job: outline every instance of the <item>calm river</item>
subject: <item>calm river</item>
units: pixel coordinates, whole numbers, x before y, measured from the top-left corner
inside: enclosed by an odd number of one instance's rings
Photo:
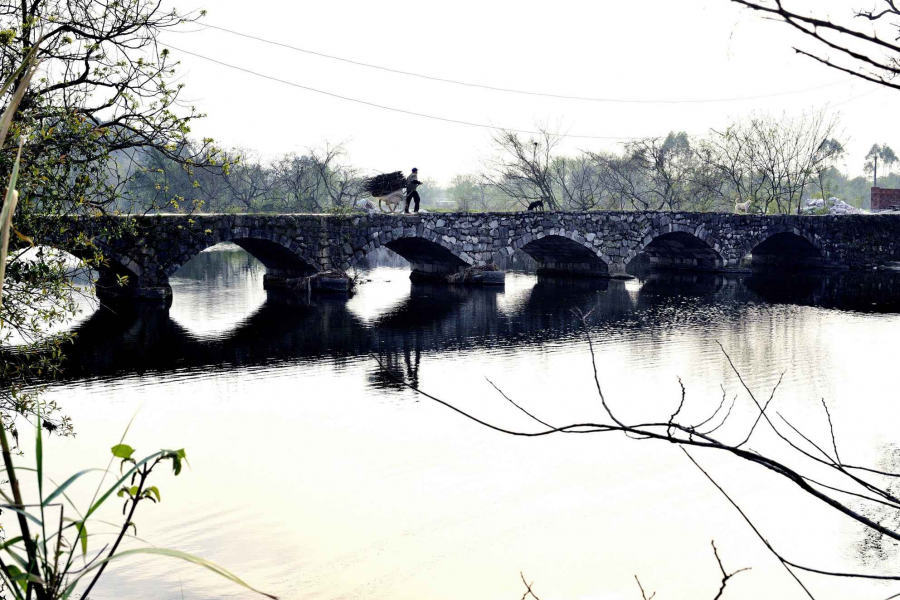
[[[178,478],[163,468],[154,476],[163,502],[142,506],[137,515],[138,536],[150,543],[200,554],[281,598],[452,599],[519,599],[523,571],[541,600],[640,599],[635,576],[661,600],[713,599],[721,579],[709,542],[714,539],[727,569],[753,567],[730,581],[725,598],[748,599],[805,597],[736,512],[676,446],[631,440],[616,434],[515,438],[487,429],[401,385],[401,380],[497,425],[528,430],[540,428],[495,391],[488,379],[535,415],[555,425],[604,418],[593,383],[585,332],[570,311],[589,311],[599,374],[608,401],[625,421],[668,419],[680,402],[679,376],[688,391],[684,419],[703,420],[719,403],[723,392],[737,398],[727,439],[739,439],[754,414],[716,341],[721,342],[753,389],[766,396],[783,371],[785,376],[772,407],[825,445],[830,441],[820,399],[829,403],[844,460],[884,467],[895,461],[900,417],[897,388],[900,365],[900,276],[889,274],[725,278],[714,275],[649,276],[629,281],[553,282],[524,272],[508,273],[504,290],[412,286],[402,260],[385,255],[361,273],[362,285],[352,299],[321,298],[291,304],[265,296],[262,265],[236,247],[220,246],[199,255],[173,277],[174,301],[171,309],[86,313],[64,375],[47,393],[74,419],[77,437],[50,440],[50,474],[60,478],[86,467],[105,466],[112,446],[136,413],[127,441],[141,453],[185,446],[190,465]],[[872,539],[840,514],[806,498],[791,485],[760,468],[709,452],[694,456],[743,507],[768,539],[790,558],[824,568],[875,571],[896,563],[895,547]],[[199,568],[162,559],[118,563],[98,589],[98,598],[177,599],[246,598],[250,595]],[[857,584],[801,574],[816,598],[885,598],[900,586]],[[789,457],[763,428],[750,447]],[[75,496],[87,499],[94,490],[85,483]],[[122,507],[116,502],[106,516],[114,520]],[[375,355],[393,375],[381,373]]]

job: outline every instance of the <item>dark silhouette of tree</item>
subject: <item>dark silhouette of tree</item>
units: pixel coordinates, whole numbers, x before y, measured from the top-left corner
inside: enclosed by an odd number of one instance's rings
[[[177,162],[189,172],[218,162],[211,139],[187,144],[192,122],[202,115],[180,98],[183,85],[175,81],[177,64],[159,39],[160,33],[200,18],[203,13],[182,14],[165,7],[158,0],[23,0],[0,2],[0,80],[15,79],[17,84],[24,80],[18,68],[35,47],[39,67],[16,107],[9,93],[3,97],[4,108],[15,107],[8,137],[24,141],[17,185],[20,197],[12,225],[23,237],[14,236],[6,273],[7,299],[0,314],[0,343],[9,342],[12,330],[31,352],[20,352],[12,370],[7,362],[0,378],[0,394],[15,394],[35,371],[47,372],[59,366],[58,343],[65,335],[48,338],[48,332],[78,311],[71,295],[82,292],[72,281],[71,255],[44,251],[27,252],[29,240],[39,245],[54,226],[44,217],[109,213],[117,209],[129,181],[145,167],[134,160],[138,149],[151,149]],[[76,237],[62,249],[79,258],[83,266],[100,267],[106,259],[91,239]],[[17,154],[17,144],[6,144],[0,151],[0,176],[8,179]],[[47,356],[55,357],[50,365],[34,361]],[[129,227],[123,219],[110,229]],[[125,277],[109,285],[128,284]],[[26,312],[11,313],[19,306]]]
[[[900,15],[900,8],[896,0],[880,0],[872,10],[860,9],[853,11],[853,17],[860,19],[869,25],[880,26],[894,30],[891,35],[879,35],[874,31],[867,31],[840,23],[824,7],[805,14],[792,10],[787,6],[795,3],[782,0],[730,0],[736,3],[786,23],[815,42],[815,49],[793,48],[796,52],[834,69],[883,86],[900,90],[900,84],[896,79],[900,72],[900,23],[896,20]],[[827,52],[833,51],[834,57]]]
[[[898,160],[893,150],[886,144],[879,145],[875,143],[865,157],[866,161],[864,168],[865,172],[869,173],[873,173],[873,187],[877,187],[878,179],[878,164],[880,159],[883,166],[889,170],[891,165],[895,164]]]
[[[562,207],[555,190],[553,166],[555,149],[563,137],[541,126],[539,135],[526,139],[511,131],[501,131],[492,138],[498,154],[486,164],[484,178],[518,204],[526,206],[535,201],[542,200],[550,210],[558,210]]]
[[[686,457],[711,483],[751,529],[760,541],[810,598],[810,592],[798,574],[877,581],[900,581],[900,574],[893,572],[841,572],[810,564],[773,545],[732,497],[697,460],[702,453],[726,454],[736,460],[757,465],[792,484],[800,491],[881,538],[900,542],[896,519],[884,519],[885,515],[895,516],[900,510],[900,500],[893,485],[900,474],[888,469],[856,464],[841,456],[833,422],[826,401],[822,399],[823,417],[829,426],[823,436],[827,443],[817,443],[812,434],[772,407],[783,374],[768,393],[758,394],[747,385],[736,365],[721,346],[723,354],[739,383],[739,393],[731,397],[723,386],[721,399],[712,414],[687,420],[685,416],[688,399],[687,391],[681,381],[681,395],[673,400],[672,412],[648,421],[630,423],[620,416],[613,402],[604,394],[600,371],[587,323],[588,316],[574,310],[576,319],[584,328],[592,360],[592,375],[602,416],[598,419],[591,417],[564,424],[556,422],[552,415],[538,415],[521,400],[513,399],[492,382],[487,380],[501,398],[530,419],[533,424],[531,428],[515,428],[485,420],[406,382],[400,382],[407,388],[494,432],[527,439],[556,435],[619,434],[634,440],[663,442],[679,447]],[[749,445],[764,428],[789,450],[771,455]],[[749,404],[754,412],[746,422],[732,412],[739,399]],[[722,568],[722,587],[731,576]],[[531,584],[526,583],[526,598],[531,592]],[[380,359],[372,355],[389,377]]]
[[[823,111],[795,118],[777,117],[766,114],[753,114],[749,119],[738,121],[723,131],[714,131],[705,145],[708,149],[708,158],[727,180],[737,202],[750,202],[751,210],[767,213],[772,212],[787,213],[800,212],[803,196],[816,181],[820,173],[825,172],[843,152],[843,145],[837,140],[839,123],[837,118],[829,118]]]

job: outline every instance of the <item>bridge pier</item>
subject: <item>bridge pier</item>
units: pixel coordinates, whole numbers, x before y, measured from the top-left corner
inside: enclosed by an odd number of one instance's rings
[[[329,293],[348,294],[353,291],[354,283],[346,273],[336,270],[311,273],[307,271],[302,272],[288,269],[267,269],[263,281],[263,286],[266,291],[317,293]]]
[[[101,269],[98,273],[98,277],[95,283],[95,292],[98,299],[103,303],[109,305],[137,304],[170,306],[172,302],[172,289],[167,280],[161,281],[145,281],[132,275],[120,279],[113,270]]]
[[[602,278],[610,276],[610,270],[603,266],[595,263],[585,263],[565,262],[543,261],[536,271],[537,276],[560,277],[585,277],[587,278],[598,277]]]
[[[164,284],[148,286],[136,285],[121,286],[116,283],[104,283],[102,276],[95,286],[97,299],[102,303],[108,305],[136,304],[147,305],[158,305],[166,307],[171,306],[173,296],[171,287],[168,283]]]
[[[608,265],[608,276],[612,278],[621,279],[632,279],[635,278],[626,271],[626,265],[623,263],[614,262]]]
[[[449,277],[461,272],[462,268],[456,265],[411,261],[410,262],[411,271],[410,278],[413,282],[422,282],[445,283]]]
[[[468,267],[461,267],[452,265],[411,262],[411,269],[410,280],[415,283],[429,283],[482,286],[505,286],[505,272],[499,269],[494,265],[487,265]]]
[[[541,277],[547,277],[552,280],[569,278],[576,279],[595,278],[610,279],[633,279],[632,275],[626,272],[626,266],[622,263],[613,262],[607,265],[594,262],[585,263],[567,262],[543,261],[537,269],[536,274]]]

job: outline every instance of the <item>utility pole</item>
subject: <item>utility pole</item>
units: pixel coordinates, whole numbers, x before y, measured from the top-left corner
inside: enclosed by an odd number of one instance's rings
[[[876,153],[874,156],[874,180],[873,187],[877,187],[877,172],[878,156]]]

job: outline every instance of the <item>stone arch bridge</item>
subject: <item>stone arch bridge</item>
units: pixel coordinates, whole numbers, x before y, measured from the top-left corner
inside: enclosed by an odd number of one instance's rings
[[[348,270],[374,250],[383,245],[411,262],[414,278],[440,279],[471,267],[493,263],[503,268],[508,257],[519,249],[539,261],[543,274],[624,277],[628,268],[642,261],[654,267],[713,270],[735,268],[750,254],[754,263],[799,267],[863,268],[900,260],[900,215],[774,216],[676,212],[549,212],[545,213],[510,213],[322,216],[318,215],[161,215],[118,217],[69,217],[55,220],[39,228],[49,232],[34,242],[72,252],[80,235],[90,237],[108,260],[99,273],[98,292],[140,298],[167,298],[172,294],[167,279],[202,250],[224,241],[235,242],[267,267],[266,286],[333,269]],[[117,276],[128,276],[127,287],[114,286]],[[129,233],[110,235],[105,232],[123,229]]]

